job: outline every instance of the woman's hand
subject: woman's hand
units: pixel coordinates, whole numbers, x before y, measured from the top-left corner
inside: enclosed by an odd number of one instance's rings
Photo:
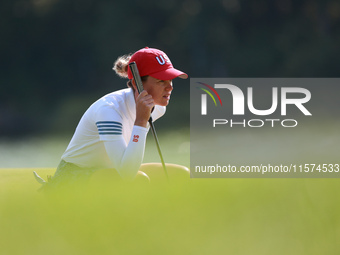
[[[155,105],[154,101],[151,95],[149,95],[144,89],[138,96],[138,92],[135,92],[136,104],[136,119],[134,124],[138,126],[145,127],[147,127],[147,124],[151,114],[152,110]]]

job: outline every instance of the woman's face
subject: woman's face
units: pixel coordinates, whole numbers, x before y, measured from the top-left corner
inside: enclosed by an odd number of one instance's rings
[[[150,76],[148,76],[146,81],[143,82],[143,86],[146,91],[151,95],[156,105],[165,106],[167,106],[169,102],[171,93],[173,89],[172,82],[172,80],[160,80]]]

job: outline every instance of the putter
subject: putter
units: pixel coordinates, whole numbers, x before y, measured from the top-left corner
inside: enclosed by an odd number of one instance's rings
[[[169,180],[168,173],[165,165],[163,157],[161,151],[157,135],[154,125],[152,121],[152,117],[150,115],[150,119],[148,120],[153,136],[156,143],[156,145],[161,161],[163,169],[167,179],[168,182]],[[137,65],[135,62],[133,62],[129,64],[129,66],[130,68],[138,90],[139,94],[144,90],[140,75],[138,70]]]

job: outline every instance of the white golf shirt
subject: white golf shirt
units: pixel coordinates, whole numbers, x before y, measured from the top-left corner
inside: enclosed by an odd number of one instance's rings
[[[69,162],[81,167],[92,168],[113,168],[117,170],[122,177],[134,177],[138,170],[143,160],[146,137],[149,128],[134,126],[136,115],[136,105],[132,88],[127,88],[106,95],[98,100],[89,107],[82,117],[68,146],[62,157],[64,161]],[[166,107],[156,105],[151,115],[154,121],[164,115]]]

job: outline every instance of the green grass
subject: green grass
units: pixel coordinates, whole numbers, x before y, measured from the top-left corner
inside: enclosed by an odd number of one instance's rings
[[[167,185],[144,185],[118,184],[114,187],[106,186],[93,186],[87,191],[67,193],[61,191],[46,197],[35,192],[33,185],[27,185],[11,187],[10,191],[1,190],[0,207],[0,254],[7,254],[300,254],[336,254],[340,251],[338,242],[339,228],[339,181],[335,179],[327,180],[321,179],[193,179],[186,182]],[[13,175],[18,174],[28,177],[29,170],[13,170]]]
[[[155,183],[151,185],[120,183],[108,184],[92,182],[88,189],[64,190],[46,196],[35,191],[40,186],[33,178],[32,171],[36,170],[43,177],[54,172],[55,168],[4,168],[0,170],[0,254],[12,255],[23,254],[70,254],[74,255],[99,254],[259,254],[309,254],[339,254],[340,216],[340,181],[336,179],[191,179],[166,185]],[[182,134],[158,134],[166,162],[189,165],[188,137],[186,132]],[[149,138],[144,162],[159,161],[154,143]]]

